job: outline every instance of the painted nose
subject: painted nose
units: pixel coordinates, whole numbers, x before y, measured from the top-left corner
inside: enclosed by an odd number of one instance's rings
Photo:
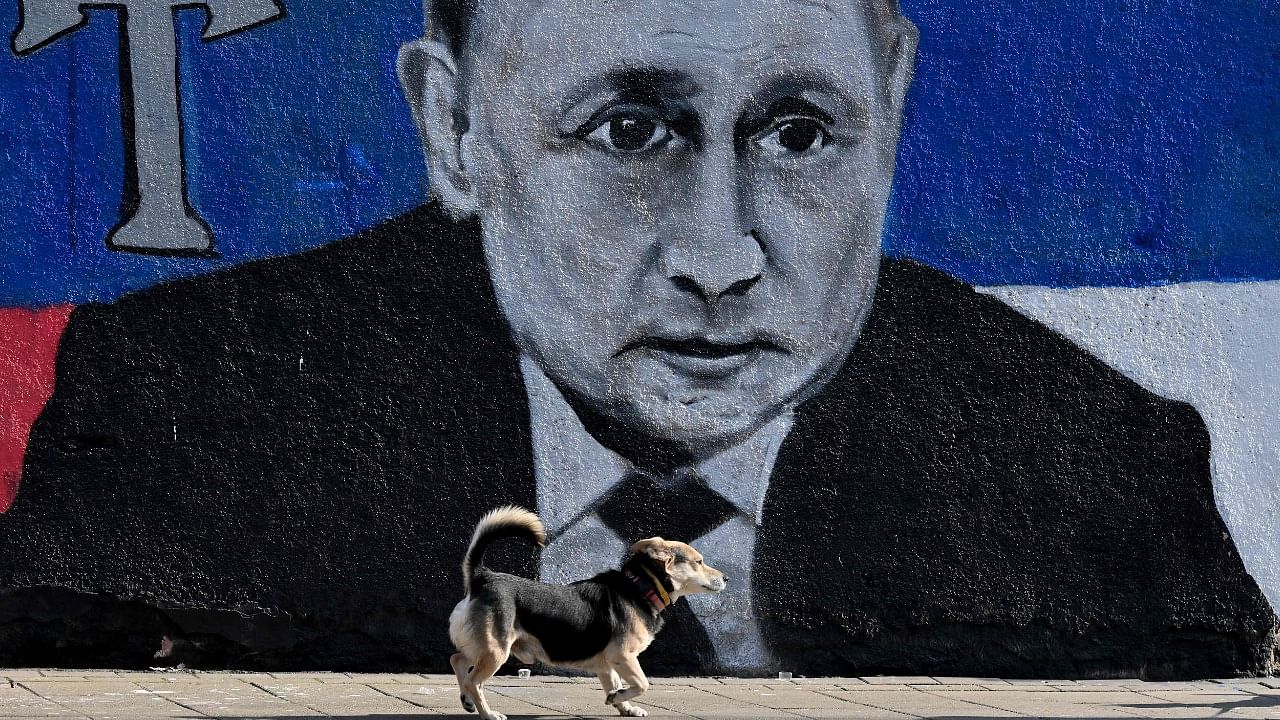
[[[660,254],[660,269],[675,287],[684,292],[695,295],[707,302],[714,302],[726,297],[744,295],[761,280],[765,266],[764,247],[758,232],[751,226],[731,163],[727,162],[703,171],[699,189],[690,200],[689,213],[679,213]]]

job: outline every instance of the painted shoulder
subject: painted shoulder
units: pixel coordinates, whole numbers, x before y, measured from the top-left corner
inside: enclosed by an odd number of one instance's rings
[[[1157,416],[1191,431],[1203,431],[1203,423],[1193,408],[1150,392],[1064,336],[965,283],[938,270],[914,261],[885,259],[874,305],[845,375],[852,369],[891,375],[903,384],[948,402],[955,409],[959,403],[985,407],[1004,407],[1011,418],[1042,423],[1071,419],[1146,424]]]

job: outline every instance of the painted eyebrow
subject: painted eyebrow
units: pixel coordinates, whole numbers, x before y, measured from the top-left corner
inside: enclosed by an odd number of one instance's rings
[[[774,101],[768,107],[765,114],[771,118],[788,115],[808,115],[830,125],[835,121],[830,114],[816,104],[797,96],[787,96]]]
[[[832,123],[831,113],[843,116],[855,124],[867,123],[871,117],[869,104],[871,100],[855,90],[850,95],[850,88],[846,88],[822,72],[813,71],[776,78],[767,84],[759,96],[765,99],[770,98],[803,100],[806,96],[827,98],[833,105],[825,110],[810,101],[812,108],[821,111],[823,115],[814,115],[825,122]]]
[[[687,97],[699,93],[702,89],[692,78],[680,71],[648,66],[641,67],[627,66],[612,69],[597,77],[587,81],[586,87],[593,90],[608,89],[618,93],[622,100],[658,104],[663,98],[678,97]]]

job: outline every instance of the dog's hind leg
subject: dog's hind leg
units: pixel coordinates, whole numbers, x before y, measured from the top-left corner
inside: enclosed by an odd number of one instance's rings
[[[466,676],[464,681],[463,692],[474,700],[478,712],[483,720],[508,720],[505,715],[492,710],[489,706],[483,692],[482,686],[502,665],[506,660],[509,653],[509,647],[505,649],[497,646],[492,646],[485,649],[479,657],[475,659],[475,664]]]
[[[621,658],[614,668],[628,687],[622,690],[614,692],[605,699],[607,703],[617,706],[642,695],[649,687],[649,683],[635,655],[626,655]]]
[[[610,668],[598,672],[597,674],[607,698],[614,697],[623,688],[623,684],[617,672]],[[642,708],[637,707],[626,701],[609,703],[616,708],[621,716],[630,717],[645,717],[648,713]]]
[[[451,656],[450,663],[454,671],[459,686],[461,703],[465,711],[469,713],[477,712],[474,700],[467,694],[466,687],[466,678],[472,667],[472,663],[463,653],[459,652]]]

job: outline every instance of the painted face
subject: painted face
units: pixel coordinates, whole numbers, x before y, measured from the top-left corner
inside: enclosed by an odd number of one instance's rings
[[[900,92],[860,2],[813,3],[806,0],[642,0],[614,4],[494,0],[481,4],[467,93],[470,129],[461,143],[474,180],[487,257],[500,304],[520,345],[559,387],[609,421],[699,457],[739,441],[829,380],[851,350],[873,293],[900,118]]]

